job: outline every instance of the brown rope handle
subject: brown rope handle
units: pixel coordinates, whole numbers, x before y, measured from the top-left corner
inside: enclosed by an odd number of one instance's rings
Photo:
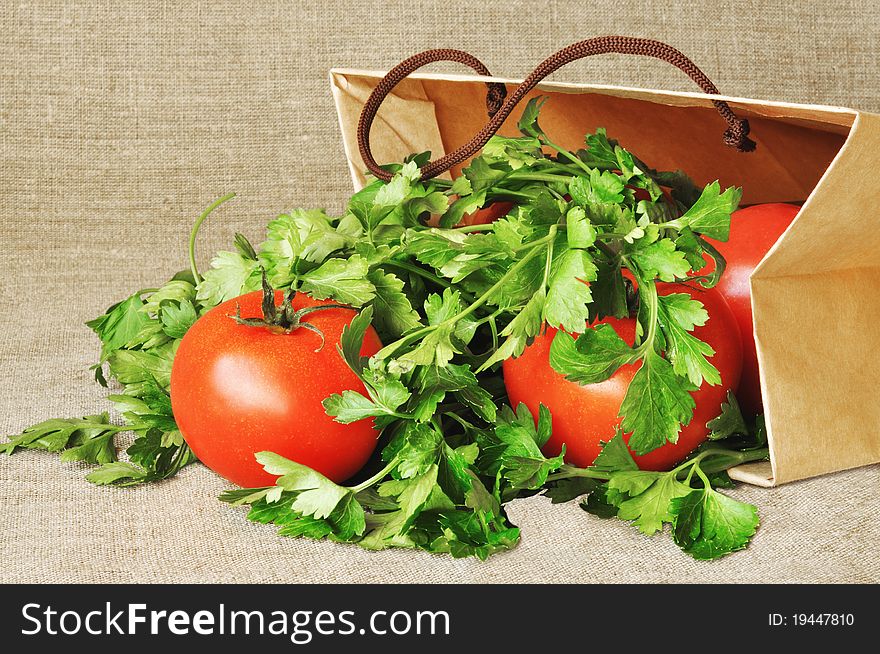
[[[421,170],[421,180],[430,179],[465,161],[478,152],[497,131],[518,103],[543,79],[568,63],[593,55],[615,53],[653,57],[674,65],[688,75],[705,93],[716,95],[721,93],[707,76],[688,58],[678,50],[662,42],[650,39],[620,36],[604,36],[584,40],[565,47],[544,60],[507,98],[506,85],[496,82],[487,83],[487,110],[490,120],[470,141],[443,157],[427,164]],[[358,145],[362,159],[372,174],[383,181],[389,181],[392,175],[378,164],[372,154],[370,143],[370,130],[380,106],[389,93],[410,74],[428,64],[440,61],[451,61],[466,64],[482,76],[491,76],[485,65],[467,52],[451,49],[432,49],[409,57],[393,68],[382,78],[369,97],[361,112],[357,129]],[[738,118],[726,102],[719,100],[711,100],[728,127],[723,134],[723,142],[743,153],[755,150],[755,142],[748,137],[750,127],[747,120]]]

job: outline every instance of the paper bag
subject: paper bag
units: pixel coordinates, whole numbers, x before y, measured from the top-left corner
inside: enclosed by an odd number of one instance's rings
[[[771,460],[731,469],[731,477],[750,483],[769,486],[880,461],[880,368],[877,364],[880,339],[880,186],[875,182],[880,163],[880,116],[845,108],[794,104],[729,97],[582,84],[543,83],[529,95],[549,96],[540,116],[543,129],[565,148],[581,148],[584,134],[600,127],[658,169],[685,170],[699,186],[718,178],[723,186],[743,186],[742,205],[771,202],[804,202],[797,218],[754,272],[751,281],[755,330]],[[400,161],[406,154],[430,150],[434,159],[468,141],[485,123],[485,81],[504,82],[512,91],[519,81],[473,76],[415,74],[400,84],[382,106],[372,130],[373,153],[379,162]],[[330,79],[354,186],[363,187],[365,167],[357,151],[356,126],[362,106],[383,73],[334,68]],[[720,143],[724,125],[710,102],[719,98],[728,101],[738,116],[749,119],[758,150],[744,155]],[[498,133],[517,135],[515,110]]]

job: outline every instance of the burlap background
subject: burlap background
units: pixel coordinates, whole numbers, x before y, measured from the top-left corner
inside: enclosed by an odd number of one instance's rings
[[[154,285],[185,265],[185,239],[193,218],[213,199],[233,189],[240,194],[202,231],[202,260],[240,230],[258,240],[265,223],[279,210],[302,205],[340,209],[351,188],[325,73],[333,65],[381,68],[426,47],[455,46],[477,53],[498,75],[523,75],[543,56],[569,42],[604,32],[663,38],[692,56],[724,91],[745,96],[880,108],[876,68],[880,45],[880,4],[860,0],[715,3],[628,1],[452,2],[412,1],[383,3],[303,2],[130,3],[75,3],[7,2],[0,5],[0,280],[0,433],[12,433],[45,417],[94,413],[106,407],[86,368],[97,356],[96,342],[83,322],[132,289]],[[734,495],[759,505],[764,523],[750,550],[714,563],[696,563],[680,553],[666,536],[646,539],[625,523],[597,521],[572,504],[552,507],[541,497],[515,503],[510,512],[525,534],[519,549],[484,563],[405,552],[365,553],[354,547],[277,538],[271,527],[248,524],[241,509],[228,508],[214,498],[227,484],[198,465],[162,485],[128,490],[94,488],[82,479],[83,471],[45,454],[25,453],[0,460],[1,582],[187,582],[246,581],[445,582],[688,581],[815,582],[880,580],[880,467],[875,466],[769,490],[741,487]],[[613,57],[573,65],[555,79],[688,89],[687,81],[661,64]]]

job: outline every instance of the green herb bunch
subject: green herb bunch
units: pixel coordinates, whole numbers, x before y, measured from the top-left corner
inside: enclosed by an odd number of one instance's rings
[[[250,505],[249,520],[278,525],[280,534],[352,542],[369,549],[405,547],[483,558],[516,545],[521,534],[506,516],[505,506],[516,498],[543,493],[554,503],[583,498],[580,506],[594,515],[631,521],[648,536],[670,523],[672,538],[686,553],[706,560],[746,547],[758,524],[756,509],[715,490],[732,485],[725,469],[768,456],[762,423],[747,426],[732,395],[720,410],[709,441],[669,473],[639,470],[623,441],[638,455],[674,441],[695,410],[691,390],[722,381],[711,361],[714,350],[691,333],[710,318],[700,302],[685,294],[657,295],[657,281],[714,286],[724,269],[723,259],[704,237],[725,240],[742,191],[712,183],[699,190],[684,173],[654,171],[599,130],[586,136],[584,148],[573,153],[552,142],[538,124],[541,100],[531,100],[522,114],[519,137],[494,136],[457,179],[420,181],[419,167],[429,159],[426,152],[391,167],[391,182],[374,181],[352,196],[343,215],[334,218],[319,210],[295,210],[269,221],[265,240],[256,248],[238,233],[234,250],[217,253],[203,277],[195,267],[193,252],[198,225],[230,195],[211,206],[198,221],[189,244],[191,267],[158,288],[138,291],[88,324],[103,342],[95,378],[106,386],[105,369],[123,391],[110,397],[122,424],[111,424],[108,415],[49,420],[29,428],[2,446],[9,454],[21,447],[61,452],[61,460],[96,464],[86,479],[97,484],[129,485],[168,478],[195,460],[175,424],[169,396],[170,371],[178,342],[200,315],[224,301],[261,288],[263,276],[275,289],[291,289],[361,309],[341,337],[340,354],[362,381],[366,392],[347,391],[324,400],[324,410],[342,424],[370,418],[382,432],[378,456],[349,486],[338,485],[309,468],[266,451],[256,456],[269,474],[280,475],[274,487],[227,491],[222,501]],[[592,467],[578,468],[541,452],[551,430],[551,416],[544,406],[536,417],[524,405],[509,407],[499,364],[518,355],[548,325],[559,329],[551,347],[551,366],[571,380],[585,385],[606,380],[623,365],[640,363],[621,407],[621,433],[612,433]],[[511,212],[491,224],[463,225],[462,218],[498,200],[514,203]],[[629,346],[608,325],[588,326],[605,316],[623,317],[637,314],[636,342]],[[385,345],[374,357],[360,358],[361,340],[371,323]],[[135,432],[126,461],[117,460],[116,434]],[[705,255],[715,261],[711,274],[703,274]]]

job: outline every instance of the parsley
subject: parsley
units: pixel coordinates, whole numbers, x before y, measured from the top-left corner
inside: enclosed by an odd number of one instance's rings
[[[639,471],[627,447],[640,454],[676,440],[681,427],[693,420],[693,389],[721,382],[710,347],[693,334],[709,318],[701,303],[685,294],[657,295],[657,282],[695,282],[710,288],[724,271],[724,260],[706,239],[725,239],[742,191],[712,183],[699,190],[684,173],[653,170],[600,129],[584,138],[583,148],[572,152],[553,142],[538,122],[544,98],[529,101],[518,123],[521,136],[494,136],[455,180],[420,180],[419,168],[431,155],[422,152],[388,168],[394,175],[388,183],[374,180],[352,196],[340,216],[316,209],[291,209],[270,220],[259,246],[237,233],[230,249],[217,253],[202,276],[195,265],[195,240],[202,222],[233,195],[217,199],[197,220],[189,238],[189,268],[156,288],[137,291],[87,323],[101,341],[95,379],[117,385],[109,398],[116,413],[45,421],[11,437],[1,446],[8,454],[23,448],[59,452],[63,461],[84,461],[92,466],[85,478],[95,484],[125,486],[167,479],[195,460],[175,422],[170,397],[170,377],[177,346],[198,317],[219,304],[266,285],[350,305],[359,312],[343,331],[337,351],[364,385],[324,399],[324,410],[341,424],[370,419],[381,432],[381,449],[360,476],[341,486],[305,466],[265,451],[257,455],[260,464],[279,479],[273,487],[227,491],[221,499],[235,505],[249,505],[249,520],[277,526],[279,535],[349,542],[371,550],[401,547],[482,559],[515,546],[521,534],[506,515],[506,505],[517,498],[544,492],[555,504],[586,496],[581,505],[595,515],[629,521],[648,536],[669,527],[676,544],[696,558],[715,558],[745,546],[758,524],[754,509],[716,491],[732,483],[724,471],[733,465],[766,457],[766,430],[742,417],[732,395],[710,427],[713,439],[671,472]],[[637,368],[620,410],[622,433],[613,436],[591,467],[580,469],[542,451],[553,426],[549,411],[508,406],[499,364],[518,355],[548,326],[558,329],[550,350],[550,364],[568,379],[581,384],[601,383],[625,365]],[[489,225],[463,225],[463,218],[499,200],[515,203],[509,214]],[[600,318],[637,316],[636,342],[626,343]],[[385,346],[371,358],[359,356],[364,335],[372,323]],[[116,436],[128,430],[136,438],[121,455]],[[706,255],[715,261],[714,271],[702,275]]]
[[[669,524],[672,538],[685,552],[698,559],[717,558],[746,547],[758,526],[757,509],[753,506],[739,502],[713,489],[709,475],[718,470],[719,462],[724,468],[767,457],[767,449],[730,449],[717,446],[705,449],[669,472],[640,471],[626,448],[623,436],[619,432],[603,449],[592,466],[584,470],[563,464],[558,474],[552,476],[545,494],[555,503],[569,501],[583,495],[588,495],[580,504],[584,510],[602,518],[616,517],[630,522],[648,537],[664,529],[664,525]]]
[[[19,435],[10,438],[2,447],[7,454],[12,454],[17,448],[38,449],[54,452],[61,452],[62,460],[69,461],[84,461],[90,463],[106,463],[117,460],[112,438],[121,428],[110,423],[108,413],[98,415],[69,419],[51,419],[27,428]]]
[[[668,442],[676,442],[680,426],[688,424],[693,414],[695,403],[688,391],[695,388],[686,385],[677,377],[671,364],[653,351],[649,350],[642,361],[642,365],[631,381],[619,411],[623,417],[622,426],[625,431],[633,434],[629,444],[637,454],[644,454]]]
[[[673,533],[675,541],[685,552],[697,559],[711,559],[745,548],[759,525],[756,507],[739,502],[712,489],[706,478],[706,486],[701,490],[696,490],[672,500],[670,510],[674,517],[673,526]]]

